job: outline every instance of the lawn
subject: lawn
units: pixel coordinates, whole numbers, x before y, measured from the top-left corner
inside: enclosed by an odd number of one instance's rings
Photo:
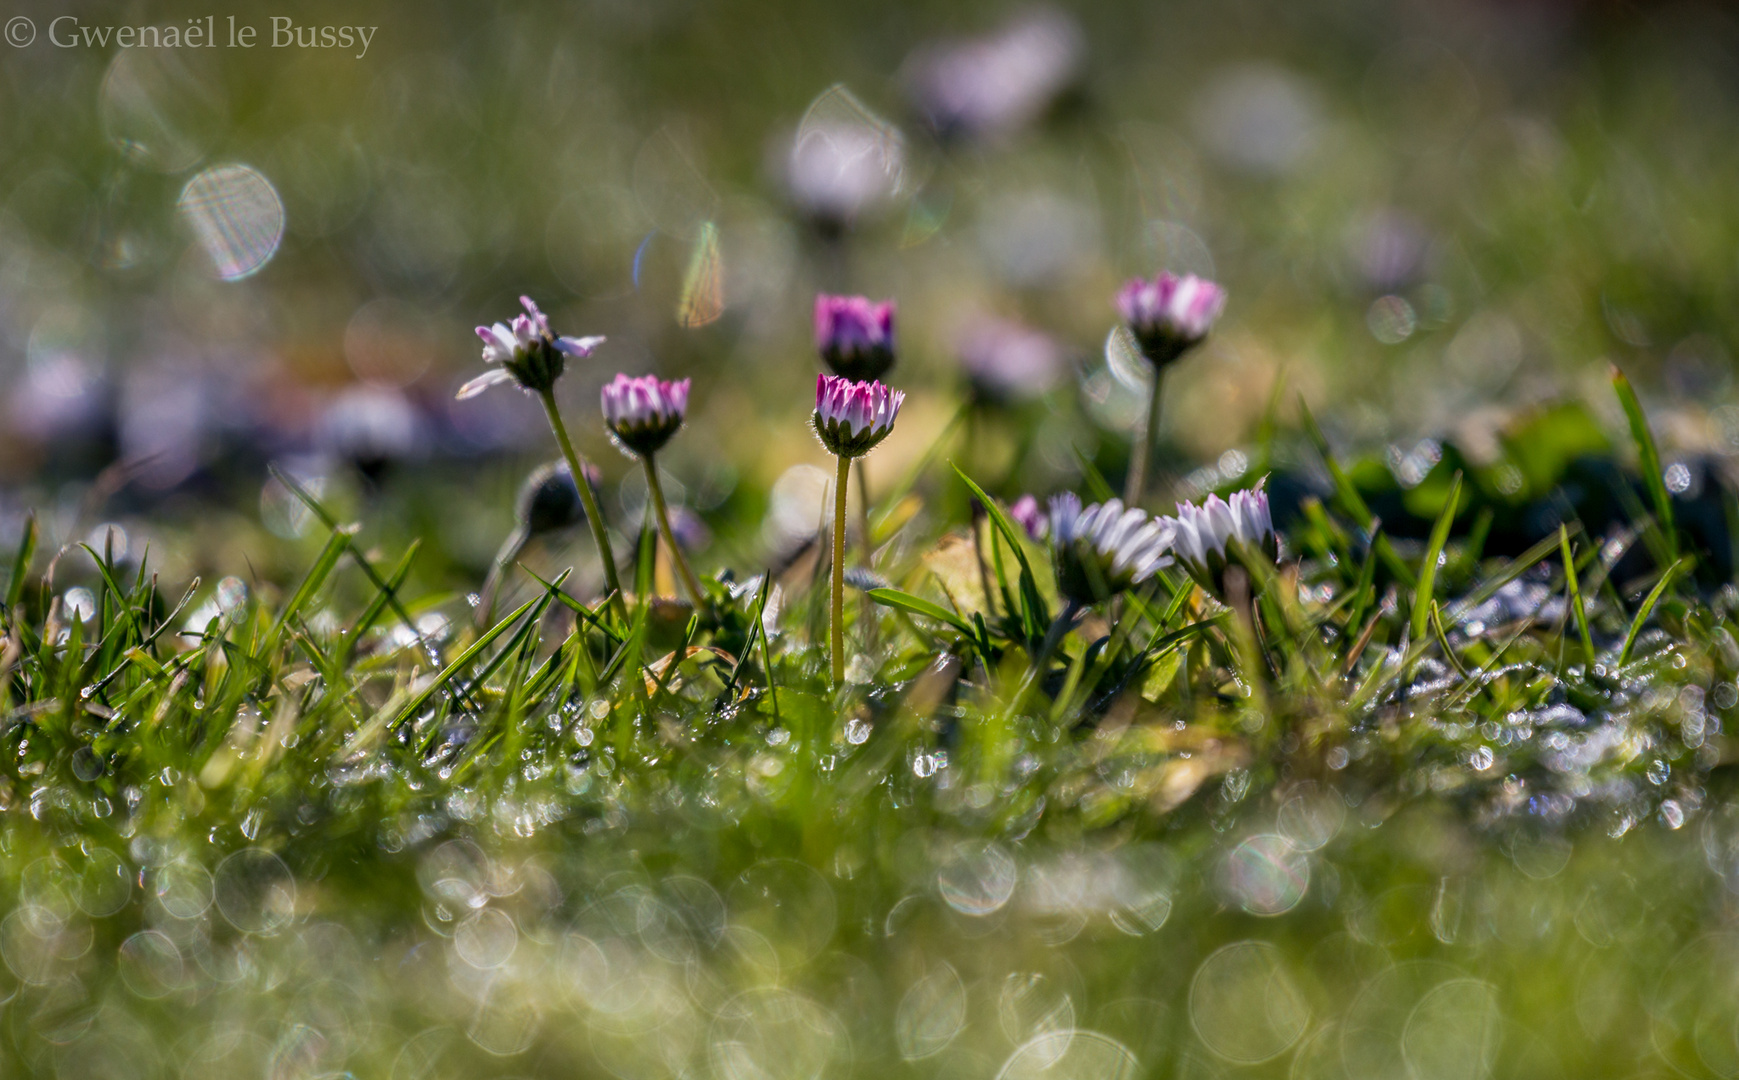
[[[1732,18],[1700,7],[1099,4],[1071,10],[928,4],[870,13],[742,3],[421,13],[383,4],[347,19],[379,27],[366,52],[50,48],[9,43],[0,261],[0,1060],[24,1076],[949,1078],[1739,1076],[1739,811],[1731,783],[1739,709],[1733,379]]]

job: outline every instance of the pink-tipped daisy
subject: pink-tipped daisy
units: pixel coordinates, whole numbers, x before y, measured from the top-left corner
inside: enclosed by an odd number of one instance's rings
[[[549,391],[564,371],[566,357],[585,358],[606,338],[557,336],[551,332],[547,318],[529,297],[521,296],[525,312],[514,317],[510,323],[497,322],[490,326],[477,326],[475,332],[483,343],[482,359],[493,369],[463,384],[456,396],[461,400],[471,397],[498,383],[513,381],[528,391],[541,394]]]
[[[1214,282],[1191,275],[1178,276],[1162,270],[1153,280],[1132,279],[1117,292],[1116,302],[1119,313],[1150,362],[1158,366],[1169,364],[1206,336],[1224,308],[1226,292]]]
[[[863,456],[889,434],[905,397],[904,393],[874,381],[856,382],[844,378],[822,374],[817,377],[815,410],[813,416],[815,430],[826,448],[837,456],[851,458]]]
[[[622,446],[637,455],[646,456],[662,448],[682,426],[685,420],[690,380],[663,381],[652,375],[634,378],[619,374],[601,389],[601,406],[606,425]]]

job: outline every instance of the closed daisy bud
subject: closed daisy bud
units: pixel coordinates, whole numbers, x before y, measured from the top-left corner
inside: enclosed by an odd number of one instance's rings
[[[1162,270],[1152,281],[1137,278],[1128,282],[1117,292],[1116,301],[1119,312],[1147,359],[1158,368],[1174,361],[1206,336],[1224,307],[1225,291],[1216,283],[1191,275],[1178,276]]]
[[[1210,590],[1220,591],[1226,567],[1237,558],[1240,547],[1251,552],[1261,552],[1270,560],[1278,558],[1278,539],[1272,525],[1268,496],[1260,483],[1255,488],[1235,492],[1228,501],[1212,494],[1200,507],[1187,503],[1179,504],[1177,518],[1167,518],[1174,531],[1174,549],[1179,560],[1197,581]]]
[[[601,406],[606,425],[621,445],[636,455],[646,456],[662,448],[684,423],[690,383],[687,379],[671,382],[662,381],[650,375],[634,379],[619,373],[615,379],[601,388]]]
[[[511,322],[476,327],[476,333],[483,343],[482,357],[485,363],[495,365],[492,370],[467,382],[456,395],[460,399],[469,398],[498,383],[514,381],[529,392],[544,393],[551,389],[564,371],[566,357],[586,357],[606,339],[602,337],[579,338],[553,335],[546,317],[529,297],[521,296],[525,313],[514,317]]]
[[[839,296],[817,294],[814,315],[815,343],[821,358],[836,375],[855,381],[878,380],[893,365],[895,358],[894,324],[895,306],[892,301],[873,302],[863,296]]]
[[[890,433],[905,396],[903,392],[892,390],[876,381],[855,382],[845,378],[822,374],[817,377],[815,410],[813,416],[815,430],[828,451],[842,458],[860,457],[876,446]]]
[[[1049,503],[1049,530],[1059,590],[1074,603],[1087,605],[1112,596],[1150,579],[1157,571],[1172,564],[1172,528],[1165,519],[1157,519],[1136,508],[1127,508],[1117,499],[1084,507],[1072,492],[1052,497]]]

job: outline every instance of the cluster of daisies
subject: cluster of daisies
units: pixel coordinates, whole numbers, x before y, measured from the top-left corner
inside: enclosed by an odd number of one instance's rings
[[[1176,516],[1151,516],[1134,505],[1142,496],[1138,483],[1126,499],[1087,505],[1070,492],[1052,497],[1042,510],[1034,496],[1023,496],[1009,510],[1034,540],[1050,542],[1060,591],[1074,605],[1089,605],[1141,584],[1165,567],[1180,565],[1207,590],[1222,591],[1228,566],[1258,557],[1272,561],[1279,556],[1267,495],[1260,484],[1224,499],[1213,495],[1200,505],[1178,504]],[[896,363],[894,302],[824,294],[817,297],[814,312],[815,345],[830,373],[818,374],[812,426],[825,448],[839,459],[842,480],[851,461],[863,457],[890,435],[906,395],[880,381]],[[1127,330],[1152,369],[1156,399],[1163,371],[1206,337],[1223,308],[1226,294],[1217,284],[1194,276],[1162,272],[1152,279],[1135,279],[1119,290],[1115,302]],[[513,382],[544,400],[555,432],[575,476],[592,471],[572,448],[553,403],[553,388],[568,358],[589,357],[604,338],[555,336],[546,317],[529,298],[521,298],[526,311],[509,322],[477,329],[490,371],[466,384],[458,395],[464,399],[498,382]],[[619,374],[602,388],[600,404],[605,427],[624,451],[644,462],[665,542],[697,606],[704,600],[669,532],[653,459],[685,423],[691,381]],[[835,485],[836,521],[844,522],[845,484]],[[594,529],[606,564],[614,565],[602,529]],[[1144,454],[1154,437],[1150,427],[1142,436]]]
[[[1209,592],[1223,595],[1226,570],[1232,565],[1250,566],[1257,557],[1272,564],[1279,558],[1278,539],[1273,527],[1267,493],[1259,482],[1255,487],[1235,492],[1227,500],[1212,494],[1203,504],[1178,503],[1176,516],[1152,516],[1115,498],[1085,507],[1073,492],[1053,496],[1043,508],[1032,495],[1024,495],[1010,507],[1010,515],[1035,542],[1050,541],[1059,590],[1070,603],[1086,606],[1148,581],[1159,570],[1178,564]]]

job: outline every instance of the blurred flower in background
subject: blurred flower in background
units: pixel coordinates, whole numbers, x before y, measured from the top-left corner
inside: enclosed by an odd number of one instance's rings
[[[853,381],[871,381],[881,378],[893,364],[896,356],[895,339],[895,306],[893,301],[874,302],[865,297],[818,294],[815,301],[814,330],[817,351],[834,374]]]
[[[908,92],[917,108],[940,134],[966,138],[989,138],[1007,135],[1038,119],[1079,77],[1087,49],[1079,24],[1071,15],[1051,7],[1023,12],[999,28],[975,39],[934,43],[921,48],[907,61],[905,73]]]
[[[401,391],[359,384],[342,390],[324,409],[317,426],[316,437],[320,449],[327,454],[353,465],[369,479],[377,479],[389,465],[419,457],[425,450],[424,422],[419,412]]]
[[[862,215],[880,208],[902,190],[906,166],[905,140],[897,127],[875,115],[842,85],[829,88],[810,105],[792,138],[784,172],[787,191],[796,208],[822,232],[832,234],[851,226]]]
[[[1043,396],[1058,383],[1065,370],[1065,357],[1061,346],[1047,334],[1018,323],[996,318],[984,318],[973,322],[960,334],[956,351],[974,397],[981,401],[1000,404],[1010,404]]]
[[[0,87],[0,485],[9,504],[76,498],[111,465],[129,510],[253,503],[270,460],[333,457],[381,474],[382,495],[404,494],[403,528],[456,490],[493,508],[494,520],[448,520],[426,550],[484,567],[505,530],[515,482],[546,449],[537,403],[513,393],[449,402],[476,367],[462,332],[524,290],[543,299],[555,324],[611,336],[617,366],[695,382],[689,433],[660,452],[671,474],[699,480],[729,462],[728,495],[701,506],[720,543],[757,554],[814,532],[813,497],[795,497],[814,453],[787,388],[813,365],[809,305],[815,293],[898,297],[906,429],[938,431],[962,402],[1045,403],[1045,423],[975,419],[973,462],[1003,491],[1079,486],[1081,451],[1108,475],[1126,467],[1121,447],[1147,399],[1147,369],[1123,333],[1106,340],[1104,298],[1129,273],[1160,268],[1238,284],[1239,320],[1174,371],[1152,468],[1166,486],[1249,441],[1273,403],[1283,433],[1295,394],[1312,402],[1332,436],[1358,446],[1415,445],[1559,396],[1581,396],[1608,358],[1635,372],[1669,447],[1734,454],[1731,306],[1733,199],[1713,178],[1735,170],[1729,17],[1708,5],[1302,4],[1269,18],[1207,2],[958,9],[915,0],[876,10],[744,8],[736,19],[683,19],[670,7],[419,13],[381,7],[381,34],[363,61],[302,51],[11,49]],[[590,410],[607,373],[571,363],[556,392],[584,453],[601,455],[609,435]],[[898,439],[870,469],[905,467]],[[930,500],[947,478],[929,473],[914,492]],[[361,492],[334,469],[331,498]]]

